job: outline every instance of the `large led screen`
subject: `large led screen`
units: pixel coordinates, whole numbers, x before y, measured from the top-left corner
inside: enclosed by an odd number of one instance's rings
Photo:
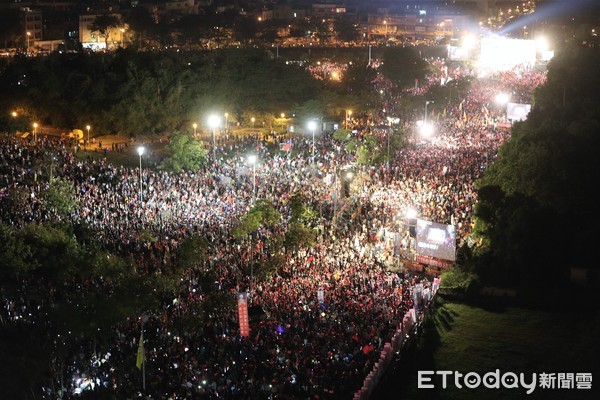
[[[526,119],[531,109],[531,104],[507,103],[507,119],[514,121],[521,121]]]
[[[417,245],[416,250],[417,254],[428,256],[440,259],[454,261],[455,259],[455,244],[456,236],[454,226],[450,225],[441,224],[425,220],[417,219],[416,232],[416,239]]]

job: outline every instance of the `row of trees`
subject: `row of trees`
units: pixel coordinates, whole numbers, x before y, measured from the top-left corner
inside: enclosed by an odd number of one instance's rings
[[[208,52],[156,52],[140,53],[129,50],[121,50],[114,54],[55,54],[41,58],[16,58],[4,61],[0,66],[0,84],[3,88],[0,104],[0,130],[30,130],[32,121],[65,129],[80,128],[91,125],[96,133],[118,133],[132,135],[171,132],[180,129],[188,130],[194,121],[205,127],[203,121],[212,112],[229,112],[229,122],[247,124],[253,115],[268,123],[282,112],[299,118],[339,118],[348,109],[374,112],[380,101],[374,93],[373,86],[377,71],[367,66],[367,55],[357,51],[357,59],[349,65],[340,82],[314,80],[305,67],[273,57],[272,52],[234,49]],[[425,64],[417,58],[413,49],[391,48],[383,52],[384,66],[382,72],[399,88],[412,84],[415,79],[422,79],[427,70]]]

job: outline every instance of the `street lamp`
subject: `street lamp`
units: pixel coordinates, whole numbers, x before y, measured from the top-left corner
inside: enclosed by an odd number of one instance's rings
[[[352,110],[346,110],[345,123],[345,129],[348,129],[348,121],[352,114]]]
[[[124,47],[124,34],[125,30],[124,28],[120,28],[121,36],[121,47]]]
[[[34,131],[33,129],[34,137],[34,143],[37,143],[37,138],[36,133],[38,125],[37,123],[33,123],[33,125]]]
[[[252,164],[253,170],[253,187],[252,202],[254,203],[256,195],[256,168],[257,156],[255,155],[249,155],[248,158],[248,163]]]
[[[387,156],[388,170],[390,167],[390,136],[392,132],[392,124],[393,118],[389,117],[387,117],[389,128],[388,132],[387,133]]]
[[[137,151],[139,155],[139,175],[140,195],[140,202],[143,202],[143,191],[142,170],[142,155],[144,154],[145,150],[146,149],[142,146],[137,147]]]
[[[89,125],[86,126],[87,132],[87,143],[89,147],[90,139],[90,132],[91,126]]]
[[[282,132],[284,132],[285,116],[285,114],[283,113],[281,113],[282,123]]]
[[[508,103],[510,98],[509,99],[509,95],[504,93],[498,93],[495,97],[495,99],[496,103],[502,106]]]
[[[228,126],[228,113],[224,113],[225,119],[225,131],[227,134]]]
[[[29,54],[30,40],[31,32],[27,31],[26,33],[27,39],[27,49],[26,54]]]
[[[430,137],[433,133],[434,129],[432,125],[428,124],[423,124],[420,128],[421,135],[425,138],[426,138]]]
[[[308,126],[308,128],[312,130],[312,160],[311,162],[314,166],[315,152],[315,138],[316,122],[314,121],[309,121]]]
[[[208,117],[208,121],[207,121],[209,126],[212,130],[213,140],[213,154],[216,154],[216,142],[215,131],[220,125],[221,121],[219,116],[215,115],[212,115]]]
[[[194,135],[195,139],[197,135],[197,123],[193,123]]]
[[[433,103],[435,102],[433,101],[426,101],[425,104],[425,112],[424,121],[424,125],[427,125],[427,108],[428,104]]]

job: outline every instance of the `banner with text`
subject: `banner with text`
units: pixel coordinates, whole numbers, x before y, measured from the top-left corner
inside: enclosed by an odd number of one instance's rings
[[[240,329],[240,336],[245,337],[249,336],[249,330],[250,332],[249,323],[248,311],[247,296],[247,292],[239,293],[237,296],[238,300],[238,313]]]

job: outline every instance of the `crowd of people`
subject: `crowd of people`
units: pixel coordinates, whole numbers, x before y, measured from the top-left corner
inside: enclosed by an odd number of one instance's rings
[[[140,170],[110,164],[103,160],[77,158],[65,143],[48,137],[34,144],[3,136],[0,145],[0,198],[4,201],[16,187],[27,193],[19,207],[1,207],[1,221],[18,227],[34,221],[54,221],[59,217],[43,206],[43,193],[49,182],[38,177],[41,158],[51,154],[53,174],[73,183],[81,204],[68,218],[87,225],[120,255],[134,255],[138,274],[156,274],[176,262],[176,249],[187,238],[195,234],[208,239],[207,264],[216,273],[215,290],[235,298],[236,293],[249,290],[249,305],[260,307],[264,315],[251,321],[249,338],[240,336],[236,309],[202,321],[202,326],[180,326],[177,319],[207,299],[193,271],[189,271],[176,300],[149,315],[144,334],[146,353],[146,394],[159,399],[224,398],[348,398],[358,389],[409,308],[414,307],[412,289],[416,283],[431,284],[427,279],[393,272],[381,261],[382,231],[402,231],[398,218],[409,208],[417,210],[420,218],[456,226],[458,246],[466,242],[471,232],[471,218],[476,200],[475,183],[510,133],[493,123],[502,115],[493,106],[493,93],[508,89],[500,79],[474,83],[467,98],[454,100],[445,105],[444,117],[435,122],[436,135],[425,140],[409,134],[409,145],[395,152],[390,162],[363,169],[345,201],[340,194],[339,180],[324,179],[355,160],[329,132],[318,135],[314,161],[310,135],[291,138],[292,151],[273,154],[255,138],[228,141],[210,153],[207,164],[197,172],[174,173],[147,168]],[[289,216],[289,203],[294,193],[302,193],[319,215],[317,245],[284,253],[284,260],[273,276],[259,282],[240,272],[270,256],[254,243],[239,243],[232,240],[232,231],[241,217],[250,210],[256,198],[271,200],[283,217],[281,224],[261,232],[265,237],[285,230]],[[141,322],[133,319],[120,325],[112,344],[94,354],[85,346],[68,362],[66,376],[72,377],[62,398],[68,398],[83,389],[101,385],[115,389],[121,398],[133,398],[141,392],[140,376],[133,376]],[[11,320],[31,313],[30,303],[3,295],[4,313]],[[382,122],[355,117],[352,128],[361,134]],[[522,81],[516,89],[538,85],[539,75],[519,72]],[[345,223],[335,217],[350,204],[354,205]],[[251,152],[258,157],[255,174],[246,156]],[[138,233],[151,231],[156,240],[150,242]],[[116,365],[130,365],[124,375]]]

